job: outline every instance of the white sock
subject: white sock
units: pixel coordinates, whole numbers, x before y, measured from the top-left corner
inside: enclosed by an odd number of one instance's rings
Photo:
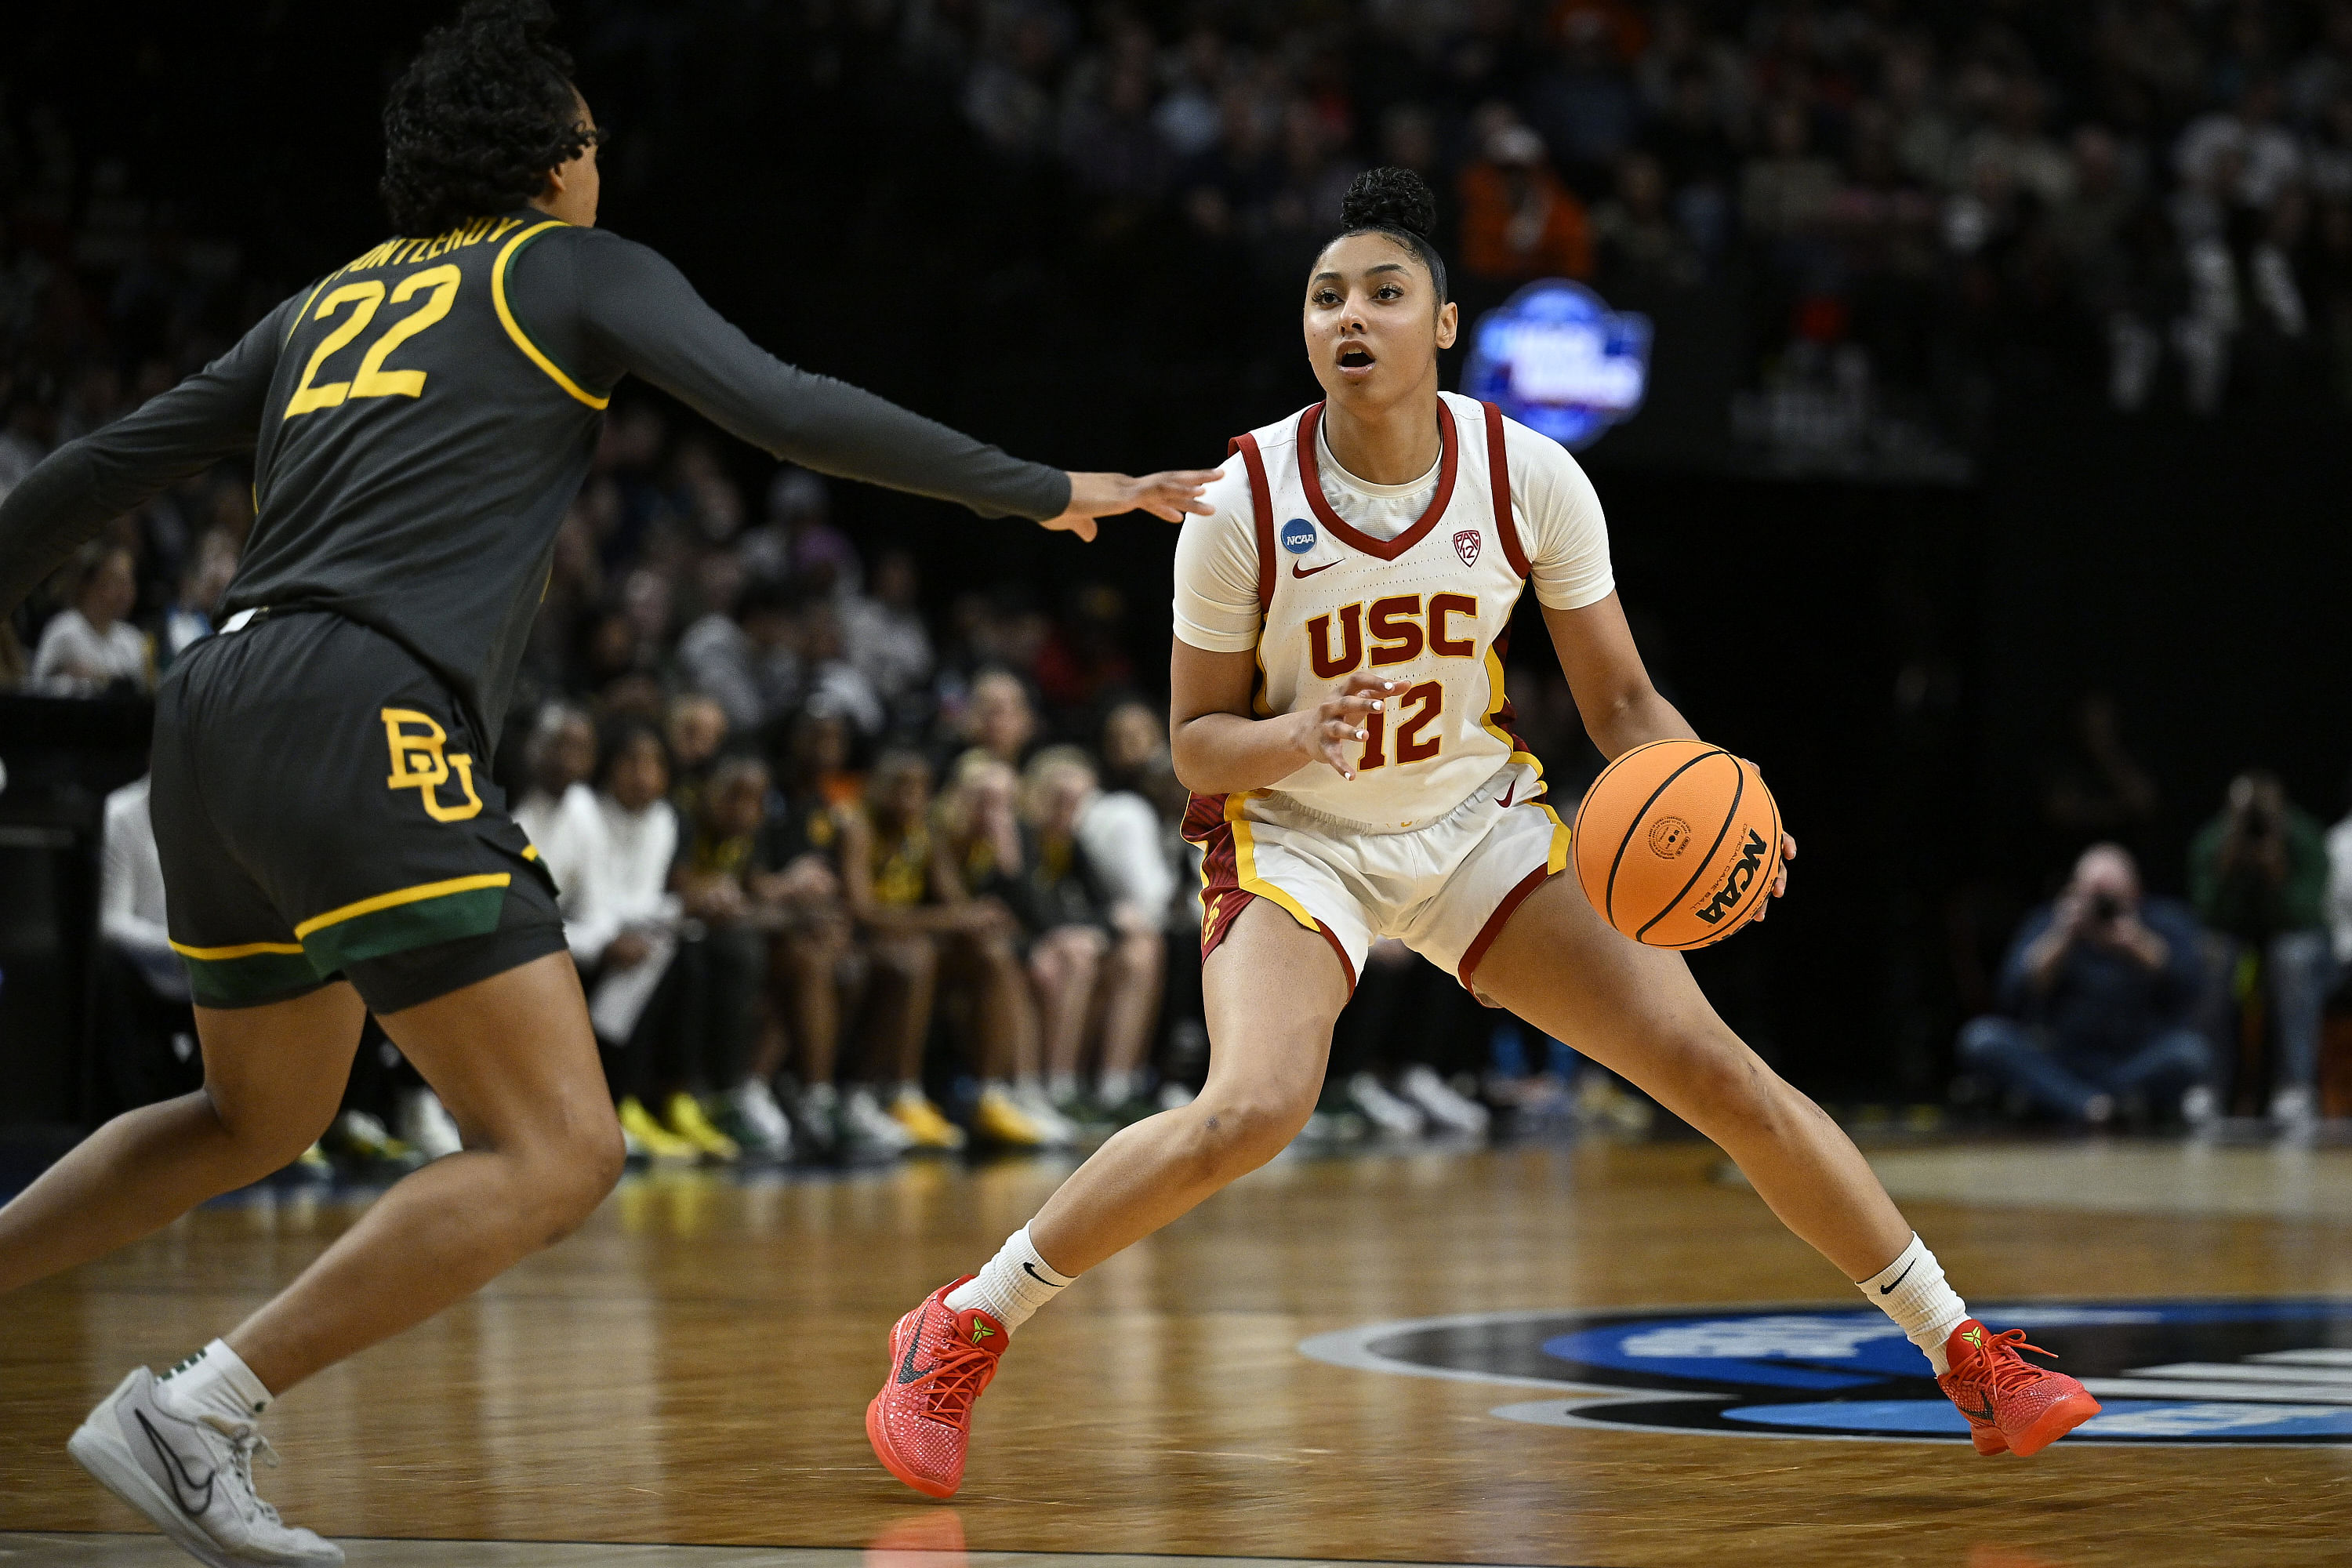
[[[976,1306],[995,1317],[1009,1333],[1018,1329],[1040,1308],[1073,1281],[1045,1263],[1030,1240],[1027,1226],[1013,1234],[977,1276],[945,1297],[945,1305],[952,1311]]]
[[[159,1380],[159,1396],[190,1420],[212,1414],[230,1422],[254,1422],[267,1410],[273,1396],[238,1355],[222,1341],[217,1339],[176,1366]]]
[[[1909,1245],[1880,1272],[1857,1284],[1863,1294],[1905,1331],[1906,1336],[1925,1353],[1937,1377],[1949,1371],[1944,1347],[1951,1332],[1968,1314],[1964,1300],[1951,1289],[1934,1254],[1915,1233]]]

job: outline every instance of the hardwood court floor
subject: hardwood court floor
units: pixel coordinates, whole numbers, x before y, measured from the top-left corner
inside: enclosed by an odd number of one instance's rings
[[[599,1542],[855,1549],[872,1546],[1032,1552],[1683,1568],[1756,1564],[2305,1564],[2352,1563],[2352,1447],[2059,1447],[2031,1461],[1979,1459],[1956,1444],[1659,1434],[1496,1419],[1527,1389],[1339,1366],[1300,1353],[1301,1341],[1374,1323],[1468,1312],[1787,1302],[1851,1312],[1855,1296],[1699,1145],[1576,1145],[1279,1162],[1093,1275],[1022,1331],[984,1403],[967,1489],[949,1507],[918,1500],[873,1464],[860,1426],[894,1317],[1025,1220],[1064,1166],[924,1164],[849,1180],[633,1177],[581,1234],[435,1321],[330,1372],[281,1402],[270,1423],[287,1468],[261,1475],[289,1519],[354,1543],[353,1568],[449,1568],[552,1563],[823,1568],[836,1556],[463,1548],[446,1542]],[[1881,1156],[1911,1216],[1971,1298],[2352,1297],[2352,1152],[2022,1147],[1897,1152]],[[173,1563],[158,1543],[70,1533],[142,1530],[65,1458],[64,1437],[131,1363],[166,1364],[236,1321],[349,1223],[349,1205],[283,1194],[210,1208],[115,1258],[0,1303],[0,1561],[16,1568]]]

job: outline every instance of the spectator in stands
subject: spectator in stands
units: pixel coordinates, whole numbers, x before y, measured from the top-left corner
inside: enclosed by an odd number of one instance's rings
[[[1082,836],[1095,834],[1106,806],[1115,807],[1107,820],[1134,815],[1132,801],[1149,805],[1160,865],[1169,880],[1169,894],[1160,905],[1163,1051],[1157,1065],[1161,1073],[1160,1104],[1181,1103],[1205,1063],[1206,1026],[1202,1014],[1198,945],[1201,929],[1200,877],[1201,849],[1181,838],[1181,825],[1192,796],[1171,769],[1165,709],[1131,699],[1114,705],[1105,719],[1100,745],[1104,795],[1080,819]],[[1137,851],[1138,835],[1122,828],[1117,844],[1102,844],[1097,852],[1117,893],[1148,909],[1152,903],[1149,867],[1120,869]]]
[[[1838,185],[1836,165],[1814,152],[1809,118],[1802,103],[1786,101],[1773,105],[1765,114],[1765,150],[1748,161],[1741,175],[1740,207],[1748,232],[1764,243],[1784,247],[1810,237],[1828,214]]]
[[[687,628],[676,649],[679,668],[690,689],[719,702],[733,731],[751,735],[797,704],[803,690],[795,595],[781,583],[763,579],[737,593],[732,557],[721,556],[704,565],[701,590],[710,607]]]
[[[2020,928],[2004,963],[1999,986],[2000,1013],[1969,1021],[1958,1037],[1961,1062],[1994,1088],[2043,1112],[2092,1127],[2105,1125],[2128,1110],[2153,1118],[2178,1109],[2186,1120],[2200,1123],[2212,1115],[2211,1052],[2193,1023],[2203,973],[2200,931],[2191,913],[2173,900],[2143,895],[2136,862],[2120,846],[2101,843],[2084,852],[2059,900],[2032,913]]]
[[[223,529],[206,531],[190,553],[179,584],[177,598],[163,617],[158,663],[167,666],[194,643],[215,631],[215,616],[238,565],[239,552],[235,537]]]
[[[119,688],[145,693],[154,687],[154,667],[147,639],[127,620],[138,598],[135,562],[130,550],[100,539],[84,547],[73,561],[71,603],[44,626],[33,661],[32,679],[36,687],[59,695],[90,697]]]
[[[962,747],[977,748],[1016,770],[1022,765],[1037,731],[1037,720],[1026,684],[1010,670],[996,668],[982,671],[973,680],[958,731]]]
[[[671,697],[666,706],[663,733],[672,764],[671,799],[684,821],[695,821],[702,795],[730,734],[730,720],[721,703],[699,692],[685,692]]]
[[[1497,101],[1484,105],[1475,117],[1480,156],[1463,168],[1458,183],[1461,208],[1461,254],[1464,271],[1474,278],[1501,282],[1517,282],[1549,277],[1589,278],[1593,270],[1592,237],[1584,206],[1551,170],[1541,137],[1523,123],[1509,105]]]
[[[770,784],[766,763],[755,757],[733,754],[713,765],[690,811],[680,807],[688,830],[670,879],[684,916],[678,961],[683,1016],[678,1027],[687,1050],[686,1076],[665,1094],[666,1123],[718,1156],[778,1161],[791,1157],[791,1130],[769,1083],[782,1061],[762,1050],[768,950],[776,919],[753,890]]]
[[[1040,1073],[1040,1058],[1049,1070],[1066,1058],[1071,1064],[1071,1083],[1106,946],[1084,868],[1070,855],[1048,864],[1033,828],[1022,818],[1019,777],[1008,764],[977,748],[960,759],[939,816],[947,848],[968,894],[1010,911],[1015,925],[1014,940],[1032,990],[1036,1044],[1018,1057],[1010,1079],[997,1079],[995,1087],[1036,1131],[1044,1147],[1066,1147],[1077,1142],[1078,1127],[1054,1101]]]
[[[961,1149],[966,1137],[925,1094],[920,1079],[936,986],[942,979],[963,983],[972,994],[980,1073],[985,1084],[973,1125],[985,1139],[1011,1146],[1038,1147],[1044,1137],[1003,1090],[1034,1052],[1034,1018],[1017,948],[1018,922],[999,902],[970,898],[945,839],[931,830],[931,768],[917,752],[893,750],[876,760],[861,808],[842,814],[837,854],[845,900],[867,948],[878,1005],[875,1060],[889,1095],[887,1109],[919,1149]]]
[[[845,596],[841,612],[845,657],[882,700],[895,710],[903,710],[910,698],[919,703],[935,665],[932,645],[920,611],[919,575],[912,554],[903,549],[885,552],[874,565],[870,595]]]
[[[852,950],[852,932],[832,856],[839,836],[834,809],[824,797],[820,782],[830,764],[837,769],[845,738],[840,721],[803,716],[793,727],[788,770],[769,792],[759,837],[746,884],[768,934],[769,1013],[750,1077],[782,1102],[796,1141],[813,1158],[861,1161],[895,1156],[906,1148],[902,1129],[877,1115],[890,1131],[882,1134],[847,1117],[838,1091],[841,973]],[[778,1075],[795,1044],[793,1084],[782,1085]]]
[[[806,883],[795,883],[794,904],[807,913],[788,919],[785,938],[793,936],[793,920],[806,919],[810,942],[790,942],[791,951],[772,964],[772,973],[782,991],[774,1001],[799,1042],[800,1092],[791,1110],[801,1142],[814,1155],[863,1163],[897,1157],[912,1147],[912,1136],[883,1106],[870,1084],[856,1083],[856,1063],[845,1068],[839,1058],[845,1024],[835,997],[817,982],[814,948],[827,944],[835,918],[852,963],[853,989],[874,975],[843,890],[841,856],[845,817],[858,811],[864,783],[849,770],[852,735],[847,722],[838,715],[803,708],[787,730],[769,809],[767,865],[772,873],[783,871],[811,854],[822,857],[836,891],[821,901]],[[875,1079],[895,1089],[898,1060],[895,1036],[886,1060],[878,1045],[869,1053]],[[890,984],[874,979],[872,987],[888,1006],[899,1000]]]
[[[2191,185],[2220,185],[2227,195],[2250,207],[2266,208],[2280,192],[2304,177],[2302,145],[2291,129],[2278,122],[2283,96],[2277,79],[2264,76],[2248,85],[2233,109],[2210,112],[2193,121],[2181,134],[2174,153],[2180,174]]]
[[[100,897],[100,926],[96,1031],[100,1058],[115,1095],[125,1108],[147,1104],[197,1089],[203,1080],[187,974],[168,940],[163,879],[149,813],[147,777],[109,794],[104,805]]]
[[[1159,1015],[1168,956],[1165,935],[1177,882],[1167,831],[1152,802],[1137,793],[1102,789],[1093,762],[1078,748],[1064,747],[1038,755],[1029,769],[1027,810],[1040,839],[1040,858],[1051,860],[1060,836],[1065,834],[1084,862],[1102,906],[1104,928],[1111,944],[1104,958],[1097,1013],[1100,1048],[1090,1094],[1077,1083],[1057,1083],[1049,1051],[1049,1086],[1059,1101],[1067,1098],[1122,1126],[1158,1109],[1147,1097],[1147,1059]]]
[[[815,592],[817,584],[804,584],[799,602],[799,644],[804,703],[843,715],[863,736],[873,737],[880,735],[889,715],[882,696],[862,668],[849,658],[839,603],[830,592]]]
[[[594,963],[594,953],[581,953],[576,944],[580,927],[577,922],[591,876],[605,854],[604,818],[589,781],[596,771],[597,749],[594,728],[584,710],[557,701],[541,708],[524,749],[528,784],[511,814],[539,851],[540,858],[557,884],[559,909],[567,921],[567,940],[574,942],[574,954],[584,965]]]
[[[1688,285],[1698,279],[1702,268],[1698,253],[1667,210],[1665,178],[1657,160],[1647,153],[1633,153],[1618,164],[1615,196],[1596,208],[1591,221],[1599,249],[1599,282],[1604,292],[1654,294],[1658,289]]]
[[[2277,776],[2256,769],[2232,779],[2222,811],[2200,829],[2189,848],[2189,888],[2198,913],[2216,939],[2217,979],[2228,985],[2250,955],[2258,955],[2275,1047],[2271,1073],[2270,1116],[2284,1128],[2305,1128],[2316,1113],[2314,1095],[2321,1012],[2334,971],[2325,907],[2329,870],[2328,848],[2319,824],[2290,800]],[[2217,1041],[2225,1060],[2234,1056]]]
[[[633,718],[614,722],[604,738],[597,769],[601,844],[565,933],[575,958],[589,971],[591,1018],[606,1059],[620,1119],[632,1157],[691,1162],[704,1151],[656,1117],[646,1101],[684,1077],[673,972],[680,910],[669,879],[680,839],[677,816],[668,800],[669,762],[659,733],[648,721]]]

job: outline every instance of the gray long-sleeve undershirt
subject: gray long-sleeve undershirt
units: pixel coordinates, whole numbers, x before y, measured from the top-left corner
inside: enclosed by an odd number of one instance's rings
[[[604,232],[560,225],[528,208],[426,241],[389,241],[282,304],[218,360],[126,417],[55,451],[0,501],[0,613],[5,613],[104,522],[226,457],[254,454],[259,515],[226,608],[306,605],[335,610],[394,636],[436,670],[494,735],[550,564],[555,531],[590,467],[603,404],[624,375],[636,374],[771,454],[822,471],[961,503],[983,516],[1053,517],[1067,508],[1070,482],[1062,471],[1022,460],[855,387],[776,361],[703,302],[675,267],[648,248]]]

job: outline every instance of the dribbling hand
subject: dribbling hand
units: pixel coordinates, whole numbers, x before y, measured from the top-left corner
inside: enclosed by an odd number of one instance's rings
[[[1135,510],[1146,510],[1168,521],[1181,522],[1186,514],[1209,515],[1214,509],[1200,496],[1208,482],[1220,477],[1221,470],[1171,470],[1138,477],[1117,473],[1068,473],[1072,491],[1065,512],[1040,523],[1046,530],[1072,531],[1089,542],[1097,537],[1096,519]]]
[[[1309,761],[1323,761],[1350,781],[1357,775],[1349,749],[1367,740],[1366,718],[1384,709],[1384,700],[1403,685],[1402,680],[1387,679],[1360,670],[1338,691],[1316,708],[1292,715],[1297,726],[1297,744]]]
[[[1797,856],[1797,845],[1792,836],[1784,831],[1781,835],[1780,860],[1769,896],[1759,903],[1749,923],[1760,923],[1767,919],[1771,901],[1785,895],[1789,879],[1789,865]]]

